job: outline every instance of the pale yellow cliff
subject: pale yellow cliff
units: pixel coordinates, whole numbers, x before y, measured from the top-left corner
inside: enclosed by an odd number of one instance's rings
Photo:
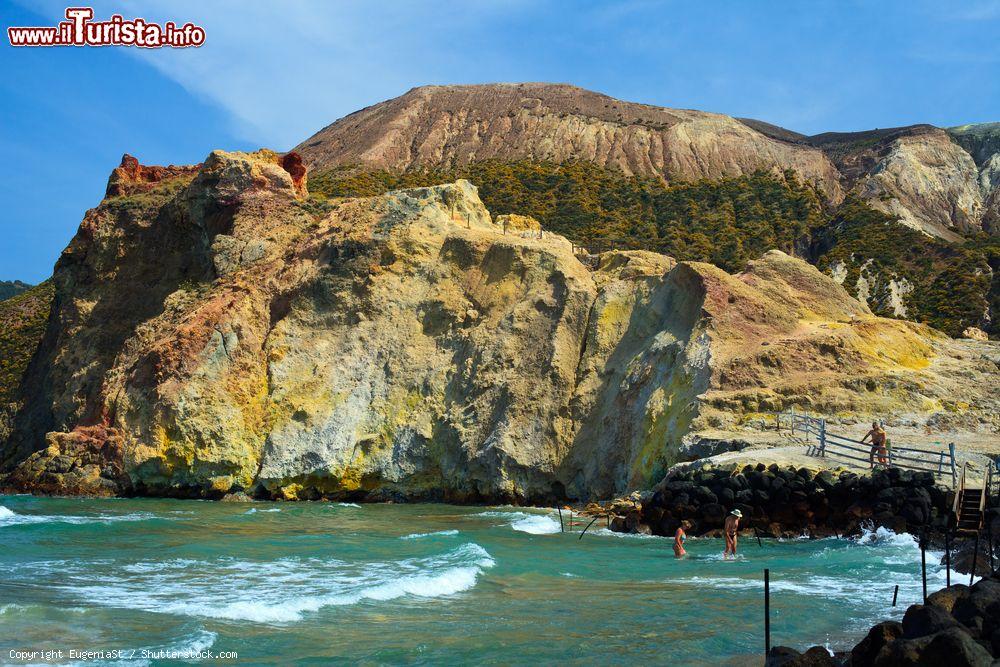
[[[960,414],[964,430],[998,432],[998,361],[994,343],[956,342],[921,325],[878,318],[819,270],[779,252],[770,252],[739,275],[642,251],[579,255],[568,241],[523,218],[493,219],[467,181],[361,199],[309,200],[306,179],[294,159],[264,151],[251,154],[214,152],[201,167],[151,184],[128,184],[90,212],[57,266],[54,318],[27,380],[28,402],[2,455],[7,487],[54,492],[107,492],[216,497],[234,490],[287,499],[327,497],[524,501],[608,496],[655,483],[666,466],[688,456],[703,434],[736,438],[759,413],[791,407],[863,417],[901,415],[932,427]]]

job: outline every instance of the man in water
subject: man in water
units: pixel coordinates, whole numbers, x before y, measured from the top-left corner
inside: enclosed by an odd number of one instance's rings
[[[878,457],[879,463],[884,466],[888,466],[886,443],[887,438],[886,433],[881,427],[878,422],[873,422],[871,430],[865,435],[861,442],[866,442],[869,437],[873,440],[870,452],[870,468],[874,470],[876,454]]]
[[[726,518],[724,524],[724,529],[726,544],[724,553],[724,557],[730,555],[735,556],[737,552],[737,537],[739,526],[739,522],[742,517],[741,511],[734,508]]]

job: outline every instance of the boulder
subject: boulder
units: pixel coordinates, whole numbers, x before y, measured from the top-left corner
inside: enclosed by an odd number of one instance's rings
[[[721,504],[715,503],[708,503],[700,507],[700,515],[704,522],[709,526],[721,526],[727,513],[725,508]]]
[[[876,658],[882,650],[892,642],[903,635],[903,627],[901,623],[894,621],[885,621],[872,627],[867,635],[851,652],[851,667],[874,664]]]
[[[993,658],[989,652],[966,632],[956,627],[953,627],[933,635],[932,639],[921,651],[919,665],[947,665],[951,667],[986,667],[992,664]]]
[[[935,592],[930,594],[927,598],[927,605],[936,607],[950,614],[952,611],[957,601],[969,595],[970,587],[960,584],[955,584],[948,588],[944,588]]]
[[[988,335],[982,329],[972,326],[970,326],[963,330],[962,335],[963,338],[980,341],[988,341],[989,339]]]
[[[958,626],[958,622],[946,611],[936,606],[919,604],[909,607],[903,618],[902,624],[905,638],[912,639],[927,636],[952,627]]]
[[[1000,602],[1000,582],[990,579],[983,579],[971,587],[968,595],[962,597],[955,602],[952,613],[955,619],[967,627],[982,630],[982,619],[988,614],[987,609],[995,603]]]
[[[792,648],[784,646],[776,646],[771,648],[770,652],[766,655],[765,667],[787,667],[794,664],[794,661],[800,658],[802,654],[798,651]]]
[[[827,649],[821,646],[814,646],[802,653],[788,647],[773,647],[765,662],[765,666],[786,667],[833,667],[838,664],[831,655]]]

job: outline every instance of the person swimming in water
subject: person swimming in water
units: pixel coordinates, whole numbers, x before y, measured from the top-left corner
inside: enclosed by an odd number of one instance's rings
[[[688,520],[683,520],[675,532],[673,547],[675,557],[680,558],[686,555],[686,551],[683,545],[686,540],[686,530],[691,529],[691,524]]]
[[[735,556],[737,552],[737,537],[740,519],[742,518],[741,510],[735,509],[725,518],[724,529],[726,544],[724,552],[724,557],[729,556]]]

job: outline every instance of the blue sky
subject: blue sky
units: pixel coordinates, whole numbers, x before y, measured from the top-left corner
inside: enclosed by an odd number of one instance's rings
[[[338,117],[423,84],[529,81],[568,82],[628,100],[754,117],[806,133],[855,130],[925,122],[943,126],[1000,119],[1000,0],[945,3],[913,1],[793,2],[627,0],[622,2],[524,0],[263,2],[168,0],[93,3],[97,19],[115,12],[154,20],[198,23],[207,29],[206,45],[198,49],[70,48],[12,49],[4,36],[0,52],[0,198],[0,279],[44,280],[85,212],[101,200],[108,175],[126,151],[148,164],[197,163],[212,149],[289,148]],[[64,3],[0,0],[2,25],[55,25],[65,8]]]

